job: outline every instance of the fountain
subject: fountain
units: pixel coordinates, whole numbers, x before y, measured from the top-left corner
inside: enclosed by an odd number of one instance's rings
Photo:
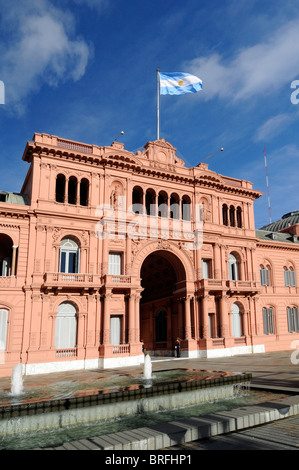
[[[149,354],[148,353],[145,357],[144,366],[144,379],[148,380],[151,379],[152,379],[152,365],[151,358]]]
[[[57,429],[80,424],[89,424],[138,414],[185,407],[234,397],[236,384],[245,384],[250,382],[251,374],[205,371],[193,369],[177,369],[156,371],[153,376],[151,358],[146,355],[143,374],[115,372],[108,378],[99,371],[95,383],[85,382],[87,389],[83,389],[79,374],[77,382],[71,381],[62,394],[57,382],[52,389],[44,387],[39,391],[27,387],[23,389],[21,370],[20,364],[16,366],[13,375],[11,396],[20,395],[17,402],[0,400],[0,437],[10,435],[47,429]]]
[[[24,390],[23,389],[23,383],[22,368],[22,364],[20,363],[13,367],[13,369],[11,379],[11,395],[15,397],[22,395]]]

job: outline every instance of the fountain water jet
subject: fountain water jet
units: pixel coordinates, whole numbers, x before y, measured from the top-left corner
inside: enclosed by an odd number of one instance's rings
[[[152,379],[152,367],[151,358],[149,354],[148,353],[145,357],[144,366],[144,376],[143,374],[144,379],[148,379],[146,380]]]
[[[23,391],[23,381],[22,368],[22,364],[20,363],[13,367],[13,369],[11,379],[11,395],[13,396],[17,396],[22,395]]]

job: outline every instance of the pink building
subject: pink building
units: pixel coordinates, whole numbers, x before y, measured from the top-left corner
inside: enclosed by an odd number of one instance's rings
[[[142,340],[152,355],[173,355],[175,340],[181,338],[182,357],[213,357],[278,350],[292,349],[295,340],[299,341],[298,300],[299,238],[299,212],[288,214],[276,223],[261,230],[255,230],[253,203],[262,194],[252,188],[252,183],[216,174],[205,163],[189,169],[176,155],[174,148],[163,139],[146,144],[143,151],[135,154],[124,149],[123,144],[115,142],[109,147],[101,147],[75,142],[44,134],[35,134],[32,142],[27,143],[22,159],[31,165],[20,194],[0,192],[0,376],[10,375],[13,366],[21,361],[26,375],[87,368],[104,368],[143,363]]]

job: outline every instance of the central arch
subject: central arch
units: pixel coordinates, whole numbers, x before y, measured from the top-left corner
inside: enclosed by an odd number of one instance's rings
[[[187,278],[185,268],[181,260],[171,251],[160,249],[148,254],[143,261],[140,270],[141,286],[143,290],[141,294],[140,307],[140,329],[141,337],[147,351],[151,351],[153,355],[171,355],[174,348],[174,344],[177,337],[184,338],[184,317],[183,300],[186,295]]]

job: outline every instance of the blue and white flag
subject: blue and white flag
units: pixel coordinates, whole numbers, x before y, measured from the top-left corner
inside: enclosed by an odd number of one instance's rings
[[[174,95],[179,95],[187,93],[195,93],[198,91],[202,90],[202,80],[195,76],[187,73],[175,72],[177,73],[159,73],[160,77],[160,94],[163,95],[167,94]]]

